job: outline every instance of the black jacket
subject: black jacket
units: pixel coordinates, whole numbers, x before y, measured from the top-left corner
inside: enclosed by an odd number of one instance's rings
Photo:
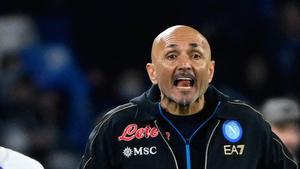
[[[94,129],[89,138],[85,153],[80,164],[80,169],[297,169],[297,165],[286,148],[280,140],[271,130],[270,126],[254,108],[240,101],[234,101],[220,92],[212,86],[209,87],[205,95],[206,103],[213,103],[214,109],[204,122],[200,124],[193,134],[190,138],[183,138],[175,127],[165,119],[161,113],[159,102],[160,93],[157,86],[153,86],[150,90],[126,104],[119,106],[105,114],[98,124]]]

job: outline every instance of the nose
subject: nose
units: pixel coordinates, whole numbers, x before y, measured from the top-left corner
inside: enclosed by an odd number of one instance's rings
[[[179,61],[178,70],[181,71],[188,71],[192,70],[192,66],[189,60],[190,59],[186,59],[184,58]]]

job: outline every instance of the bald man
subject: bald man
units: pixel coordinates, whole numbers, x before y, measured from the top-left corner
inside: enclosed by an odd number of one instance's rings
[[[210,84],[214,74],[215,63],[211,58],[210,46],[206,38],[194,28],[183,25],[176,25],[165,30],[155,38],[152,47],[151,58],[152,62],[145,65],[153,86],[139,97],[132,99],[129,103],[119,106],[105,114],[92,132],[80,165],[80,169],[296,169],[297,165],[281,141],[271,130],[269,124],[265,122],[259,113],[244,102],[231,100],[229,96],[223,94]]]

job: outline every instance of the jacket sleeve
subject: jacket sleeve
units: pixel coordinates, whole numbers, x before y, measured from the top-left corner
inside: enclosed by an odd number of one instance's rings
[[[86,146],[84,155],[82,157],[79,167],[79,169],[113,169],[112,165],[111,164],[111,151],[108,150],[109,147],[111,147],[110,138],[109,132],[108,125],[106,122],[105,117],[94,129],[90,134],[88,142]]]
[[[277,135],[272,132],[270,125],[266,122],[265,123],[265,131],[266,135],[265,142],[264,148],[265,147],[263,160],[264,158],[264,162],[263,168],[268,169],[298,169],[298,165],[296,161],[292,156],[290,152],[289,152],[284,144]]]

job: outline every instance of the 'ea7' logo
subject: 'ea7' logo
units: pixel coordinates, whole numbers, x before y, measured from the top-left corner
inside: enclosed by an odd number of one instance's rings
[[[245,145],[224,145],[224,154],[227,155],[242,155],[244,151]]]

